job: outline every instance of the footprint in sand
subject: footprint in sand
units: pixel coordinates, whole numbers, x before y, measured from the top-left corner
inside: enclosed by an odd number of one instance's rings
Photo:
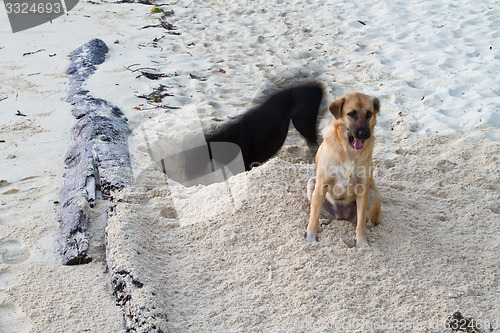
[[[31,331],[31,325],[28,320],[26,316],[17,305],[8,303],[0,305],[0,332],[5,333],[23,333]]]
[[[16,304],[8,303],[2,304],[0,300],[0,333],[21,333],[30,332],[31,328],[31,324],[26,316]],[[0,242],[0,264],[15,265],[26,261],[31,255],[28,249],[20,241],[14,240],[10,240],[8,241]],[[15,286],[17,278],[15,274],[10,272],[8,269],[0,269],[0,296],[2,292],[10,287]]]
[[[16,275],[12,273],[7,270],[4,270],[0,269],[0,292],[1,292],[16,284]]]
[[[29,259],[31,255],[29,251],[20,241],[14,240],[5,241],[0,243],[0,263],[4,263],[10,265],[19,264]]]

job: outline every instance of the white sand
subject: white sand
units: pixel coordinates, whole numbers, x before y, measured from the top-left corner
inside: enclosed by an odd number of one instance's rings
[[[313,332],[442,331],[445,317],[457,310],[500,329],[499,248],[499,215],[500,63],[500,5],[493,1],[382,2],[373,0],[351,2],[279,1],[271,7],[262,1],[174,1],[163,9],[176,11],[170,20],[182,35],[167,35],[163,29],[140,27],[157,22],[148,5],[81,2],[70,14],[28,31],[11,34],[4,10],[0,10],[0,136],[0,199],[0,332],[123,332],[122,310],[115,305],[105,267],[103,202],[97,203],[91,248],[92,264],[70,267],[61,266],[57,246],[58,226],[56,208],[64,171],[63,156],[71,143],[72,107],[65,102],[69,80],[65,73],[68,53],[92,38],[101,37],[110,47],[109,56],[87,83],[92,95],[106,99],[126,112],[133,134],[130,141],[138,185],[121,193],[126,202],[109,222],[108,232],[119,240],[115,255],[145,286],[135,291],[136,304],[154,305],[170,319],[168,323],[152,320],[160,327],[178,332],[236,331]],[[249,173],[236,176],[227,184],[185,189],[162,176],[157,160],[172,154],[188,131],[200,135],[200,124],[193,115],[199,114],[203,127],[247,110],[266,88],[300,72],[312,74],[328,88],[324,103],[353,90],[377,95],[383,104],[376,134],[376,180],[382,196],[383,224],[368,231],[371,250],[359,251],[349,247],[355,232],[352,224],[336,220],[323,227],[319,243],[309,244],[303,238],[309,212],[304,183],[315,171],[303,141],[293,130],[278,158]],[[175,96],[165,98],[162,103],[183,108],[172,110],[154,108],[135,96],[149,93],[161,83]],[[153,82],[123,67],[136,64],[174,75]],[[322,128],[332,120],[328,112],[322,113]],[[206,78],[206,82],[190,78],[190,74]],[[17,109],[27,117],[15,116]]]

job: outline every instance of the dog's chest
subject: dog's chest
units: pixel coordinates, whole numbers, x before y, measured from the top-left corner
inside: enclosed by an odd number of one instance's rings
[[[341,201],[351,201],[355,197],[361,182],[361,175],[357,171],[354,165],[342,165],[332,168],[329,174],[329,182],[328,196],[330,200]]]

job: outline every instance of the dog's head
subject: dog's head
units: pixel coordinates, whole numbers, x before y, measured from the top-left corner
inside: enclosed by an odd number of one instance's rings
[[[370,139],[376,122],[376,117],[380,110],[380,102],[376,97],[367,95],[360,93],[351,93],[339,98],[335,100],[328,106],[335,119],[335,123],[345,128],[344,135],[344,139],[348,140],[351,147],[357,152],[362,151],[366,141]]]

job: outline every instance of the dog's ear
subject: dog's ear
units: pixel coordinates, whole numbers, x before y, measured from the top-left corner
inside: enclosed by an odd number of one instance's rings
[[[345,98],[343,97],[335,99],[333,102],[330,103],[329,108],[330,111],[337,120],[341,115],[342,108],[345,101]]]
[[[380,112],[380,102],[378,98],[377,97],[373,97],[374,113],[377,114]]]

